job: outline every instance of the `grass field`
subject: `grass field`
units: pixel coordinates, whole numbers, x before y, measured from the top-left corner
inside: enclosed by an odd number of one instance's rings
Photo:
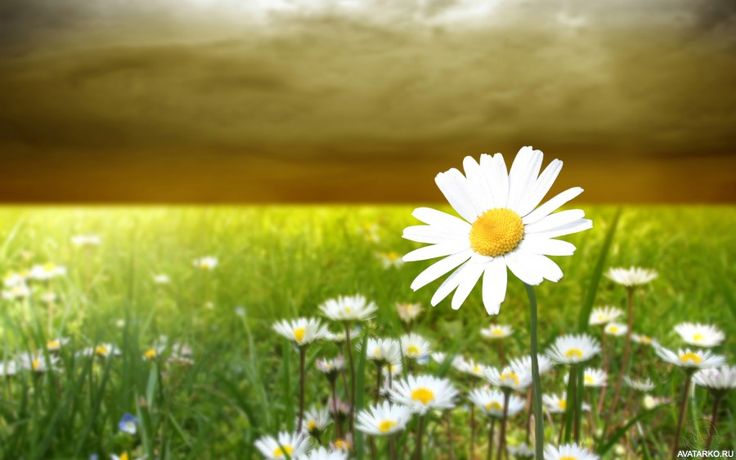
[[[516,332],[506,344],[508,356],[528,353],[527,302],[522,283],[510,279],[508,296],[497,319],[487,317],[477,288],[460,311],[451,311],[448,300],[433,309],[429,306],[432,288],[413,293],[408,286],[426,263],[384,268],[381,253],[405,253],[416,246],[401,239],[401,228],[414,223],[409,206],[388,207],[8,208],[0,209],[0,273],[20,272],[36,264],[51,262],[67,267],[67,275],[33,284],[31,297],[1,301],[3,354],[6,360],[23,352],[45,349],[46,342],[57,337],[69,338],[59,352],[55,372],[21,372],[5,378],[0,407],[0,450],[7,459],[87,458],[96,453],[102,458],[128,451],[132,457],[212,459],[259,458],[252,444],[257,437],[293,427],[297,386],[297,354],[270,328],[276,320],[298,316],[319,316],[318,304],[336,295],[360,293],[378,303],[379,313],[366,329],[381,335],[398,337],[404,330],[394,307],[397,302],[421,302],[426,308],[414,330],[428,337],[438,351],[462,353],[490,364],[498,360],[495,349],[478,331],[493,320],[514,325]],[[728,337],[720,350],[733,363],[736,332],[736,207],[625,207],[604,266],[637,265],[657,269],[660,278],[637,293],[634,329],[675,347],[672,325],[684,321],[708,322],[720,326]],[[557,335],[577,330],[581,308],[616,208],[595,206],[586,209],[595,229],[566,238],[578,247],[575,257],[558,258],[566,277],[558,284],[546,282],[538,288],[541,344],[546,345]],[[657,384],[654,394],[673,396],[681,379],[651,353],[638,356],[633,365]],[[658,427],[644,436],[651,458],[665,458],[677,411],[673,404],[658,415]],[[326,385],[311,365],[316,357],[337,353],[333,343],[310,346],[308,357],[307,401],[324,400]],[[705,426],[702,415],[708,406],[704,393],[695,395],[685,437],[697,445]],[[736,399],[728,399],[718,441],[723,448],[736,443]],[[626,292],[603,277],[595,297],[595,305],[624,305]],[[120,356],[91,360],[76,352],[108,342],[120,348]],[[467,433],[462,411],[456,411],[456,458],[466,458]],[[447,458],[447,437],[436,434],[425,458]],[[117,424],[125,412],[140,420],[135,436],[120,431]],[[69,242],[78,234],[99,234],[100,246],[76,247]],[[193,267],[193,259],[215,255],[220,262],[212,271]],[[143,354],[167,336],[156,357]],[[171,278],[167,285],[154,282],[155,274]],[[358,383],[359,388],[372,389],[372,377]],[[522,427],[511,426],[512,439]],[[560,379],[549,384],[561,391]]]

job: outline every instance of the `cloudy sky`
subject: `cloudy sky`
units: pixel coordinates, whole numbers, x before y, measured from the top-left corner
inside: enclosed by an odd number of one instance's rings
[[[567,162],[559,185],[582,184],[589,201],[734,201],[736,194],[736,3],[731,0],[364,0],[2,0],[0,12],[0,201],[152,201],[156,202],[373,201],[431,201],[441,198],[432,181],[435,172],[460,164],[463,155],[485,152],[513,153],[527,143]]]

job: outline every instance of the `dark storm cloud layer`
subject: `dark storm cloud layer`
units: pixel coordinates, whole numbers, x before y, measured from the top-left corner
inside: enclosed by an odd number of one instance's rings
[[[733,199],[736,182],[725,170],[734,166],[736,55],[734,2],[499,2],[484,20],[453,17],[466,2],[427,2],[420,8],[408,2],[376,2],[357,10],[339,10],[327,3],[280,11],[243,10],[235,0],[216,6],[195,3],[111,1],[106,9],[98,2],[13,1],[0,7],[0,155],[5,166],[0,173],[0,198],[22,200],[38,179],[50,184],[28,200],[80,199],[79,181],[99,180],[98,199],[149,199],[224,200],[435,199],[428,178],[437,170],[458,162],[460,155],[490,150],[510,153],[523,144],[535,144],[554,155],[578,162],[577,170],[597,180],[586,187],[593,199]],[[700,173],[708,176],[692,197],[673,181]],[[413,167],[423,173],[402,183],[395,170]],[[330,174],[355,174],[352,188]],[[607,175],[612,161],[625,180]],[[390,187],[378,192],[370,185],[387,181]],[[625,183],[641,183],[633,193]]]

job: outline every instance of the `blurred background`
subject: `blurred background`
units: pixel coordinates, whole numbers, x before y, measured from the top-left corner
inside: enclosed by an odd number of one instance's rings
[[[0,9],[0,201],[52,203],[74,202],[123,203],[417,202],[442,200],[432,180],[436,172],[460,165],[463,155],[502,152],[511,157],[522,145],[532,145],[568,163],[556,187],[583,185],[588,202],[733,202],[736,198],[736,91],[736,3],[732,0],[524,0],[273,0],[1,0]]]

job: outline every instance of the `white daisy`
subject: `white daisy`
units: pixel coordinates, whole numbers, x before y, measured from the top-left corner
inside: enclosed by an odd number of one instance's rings
[[[328,329],[326,331],[325,339],[331,342],[340,343],[345,342],[347,338],[346,330],[342,328],[336,332],[334,332]],[[355,327],[350,329],[350,334],[351,340],[359,336],[361,332],[361,327]]]
[[[329,411],[325,408],[320,408],[314,407],[304,412],[303,427],[303,431],[309,434],[317,435],[323,431],[330,424],[330,418]],[[298,417],[296,422],[298,425]]]
[[[305,455],[300,456],[298,460],[348,460],[348,454],[346,451],[336,450],[331,450],[321,446],[314,449]]]
[[[510,365],[499,371],[496,367],[489,367],[486,371],[485,376],[489,383],[495,386],[520,391],[524,390],[531,384],[532,378],[531,374],[525,367],[519,366],[512,366]]]
[[[154,275],[153,276],[153,281],[155,284],[162,285],[169,284],[171,280],[169,276],[165,274],[156,274]]]
[[[381,365],[389,363],[395,363],[401,361],[401,347],[398,340],[387,338],[368,338],[367,347],[366,358],[373,361]]]
[[[36,373],[43,373],[54,370],[54,367],[58,361],[58,357],[54,356],[48,356],[41,354],[24,353],[20,355],[18,360],[21,367]]]
[[[656,397],[648,394],[643,397],[642,402],[644,408],[648,410],[656,407],[660,405],[669,403],[670,401],[669,399],[660,397]]]
[[[372,317],[377,310],[376,304],[367,300],[367,299],[359,294],[354,296],[341,296],[333,299],[329,299],[322,304],[320,308],[324,315],[328,318],[335,321],[364,321]]]
[[[412,410],[408,407],[387,402],[375,404],[368,408],[360,411],[357,415],[356,429],[364,433],[374,436],[381,436],[393,434],[404,429],[412,414]]]
[[[573,443],[556,446],[546,446],[544,452],[544,460],[599,460],[598,456],[586,448]]]
[[[52,339],[48,340],[46,344],[46,349],[50,352],[54,352],[58,351],[65,345],[69,342],[69,339],[65,337],[59,337]]]
[[[204,271],[212,271],[218,266],[219,262],[217,258],[213,256],[204,256],[193,260],[193,266]]]
[[[383,267],[387,269],[392,268],[397,268],[402,266],[404,262],[403,261],[400,253],[393,251],[386,252],[380,252],[376,254],[378,259],[380,260]]]
[[[589,321],[589,325],[593,326],[598,325],[603,325],[615,320],[624,313],[623,311],[615,307],[609,306],[604,306],[593,309],[590,315]]]
[[[18,370],[16,361],[12,360],[7,361],[0,361],[0,377],[11,377],[16,375]]]
[[[649,336],[637,334],[632,332],[631,339],[636,343],[643,345],[647,345],[654,346],[658,344],[655,339]]]
[[[610,322],[604,326],[604,333],[614,336],[621,336],[627,333],[628,329],[627,325],[622,323],[616,322]]]
[[[431,347],[428,341],[423,337],[415,333],[411,333],[400,337],[400,343],[402,352],[405,357],[413,359],[421,359],[429,356],[431,352]]]
[[[429,409],[448,409],[454,407],[454,399],[457,395],[457,391],[453,385],[448,379],[440,378],[428,375],[421,375],[419,376],[409,376],[402,380],[394,383],[394,386],[390,390],[391,399],[395,402],[409,407],[412,411],[424,415]]]
[[[3,286],[7,288],[11,288],[17,286],[25,284],[28,278],[27,273],[9,272],[3,278]]]
[[[326,329],[319,319],[313,318],[306,318],[303,317],[292,320],[283,320],[276,323],[273,326],[274,331],[289,340],[293,342],[298,346],[304,346],[316,340],[324,338],[326,334]]]
[[[680,367],[692,369],[704,369],[719,366],[725,363],[725,358],[720,355],[716,355],[707,350],[701,350],[679,349],[675,352],[662,346],[656,346],[655,350],[658,356],[665,361],[669,363]]]
[[[522,443],[517,445],[509,445],[507,448],[508,453],[517,458],[534,458],[534,450],[530,446],[525,443]]]
[[[396,309],[402,322],[409,323],[416,319],[419,316],[423,309],[420,303],[396,303]]]
[[[730,366],[724,365],[720,367],[700,370],[695,373],[693,377],[695,384],[714,390],[727,390],[736,388],[736,366]]]
[[[627,386],[637,391],[644,392],[649,392],[655,388],[655,386],[651,379],[647,378],[642,380],[636,379],[632,379],[625,375],[624,380]]]
[[[480,331],[481,335],[486,338],[492,340],[502,339],[509,336],[513,333],[513,329],[510,325],[496,324],[491,324],[486,328],[482,328]]]
[[[548,351],[547,355],[554,361],[561,364],[574,364],[587,361],[600,352],[600,346],[597,340],[586,334],[568,335],[558,337]]]
[[[488,366],[482,364],[475,361],[475,360],[471,358],[459,357],[453,360],[452,365],[457,371],[477,377],[482,378],[485,376],[485,373],[488,368]]]
[[[648,269],[633,266],[629,268],[612,268],[606,273],[607,277],[616,283],[628,287],[633,287],[646,284],[654,280],[658,275],[656,271]]]
[[[344,360],[341,355],[331,359],[323,358],[315,360],[315,366],[317,370],[331,378],[336,377],[339,372],[344,369]]]
[[[543,394],[542,396],[543,404],[549,413],[564,413],[567,408],[567,402],[565,394]],[[581,408],[584,412],[590,410],[590,406],[584,402]]]
[[[7,300],[16,300],[26,298],[30,296],[32,292],[28,285],[24,284],[19,284],[2,290],[0,295],[2,299]]]
[[[80,353],[83,356],[95,356],[103,358],[118,356],[122,354],[121,350],[113,344],[107,343],[100,343],[95,346],[83,349]]]
[[[271,460],[286,459],[287,454],[291,459],[298,459],[308,451],[308,438],[303,434],[291,434],[287,432],[280,432],[276,439],[272,436],[264,436],[255,441],[255,446],[265,458]]]
[[[493,417],[499,418],[503,417],[504,407],[504,393],[500,390],[484,388],[477,388],[469,392],[468,399],[484,414]],[[514,416],[524,409],[525,405],[525,401],[517,396],[510,395],[508,403],[507,414],[510,418]]]
[[[607,385],[607,373],[601,369],[593,368],[585,368],[584,372],[583,381],[585,387],[602,387]]]
[[[66,275],[67,271],[66,267],[49,262],[50,263],[35,265],[29,270],[29,278],[34,280],[45,281]]]
[[[676,325],[674,329],[677,334],[679,334],[683,341],[690,345],[708,348],[714,347],[720,345],[726,337],[721,330],[714,326],[705,324],[684,322]]]
[[[509,366],[513,368],[518,368],[531,375],[532,372],[531,355],[526,355],[521,357],[513,359],[509,362]],[[545,374],[552,369],[555,363],[550,360],[547,356],[538,353],[537,357],[539,374],[540,376]]]
[[[507,267],[519,279],[528,285],[538,285],[545,279],[556,282],[564,276],[558,265],[546,256],[570,256],[575,250],[574,245],[554,238],[592,228],[592,221],[585,219],[583,210],[570,210],[554,213],[558,208],[577,196],[584,190],[578,187],[569,189],[557,195],[542,205],[538,206],[553,184],[562,167],[562,162],[554,159],[540,176],[543,152],[524,146],[516,156],[508,173],[502,154],[490,155],[482,154],[479,162],[468,156],[464,160],[465,175],[454,168],[436,176],[435,181],[447,200],[461,218],[431,208],[418,208],[412,214],[427,225],[408,226],[403,233],[404,239],[430,244],[404,255],[404,261],[418,261],[443,257],[419,274],[410,286],[416,290],[455,270],[438,288],[431,300],[432,305],[437,305],[454,290],[452,309],[459,309],[478,281],[483,275],[483,303],[488,314],[497,314],[506,295]]]
[[[79,235],[72,236],[70,240],[72,245],[76,247],[93,247],[101,245],[101,239],[99,235],[91,234],[81,234]]]

